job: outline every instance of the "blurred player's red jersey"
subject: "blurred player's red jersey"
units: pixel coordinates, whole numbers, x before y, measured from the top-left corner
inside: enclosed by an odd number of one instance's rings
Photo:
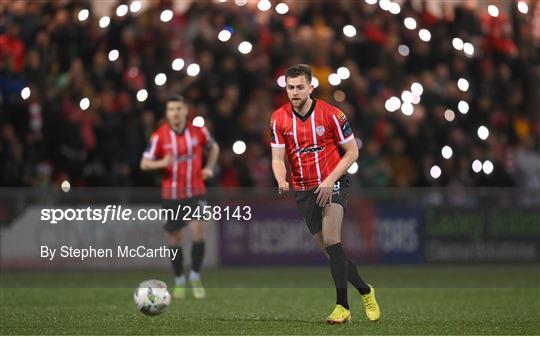
[[[206,128],[194,126],[188,121],[182,133],[177,133],[166,123],[161,126],[152,134],[150,143],[142,156],[153,160],[162,158],[169,154],[173,157],[173,163],[162,171],[162,197],[165,199],[183,199],[205,194],[206,190],[202,176],[203,148],[212,143],[213,139]]]
[[[272,147],[285,147],[292,172],[292,182],[294,190],[308,190],[317,186],[334,170],[341,158],[337,144],[342,144],[355,139],[345,114],[337,108],[321,100],[313,100],[313,104],[309,112],[303,117],[294,112],[291,103],[285,104],[273,113],[270,126]]]

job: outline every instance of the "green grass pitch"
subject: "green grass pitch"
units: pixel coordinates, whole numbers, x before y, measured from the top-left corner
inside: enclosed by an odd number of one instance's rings
[[[351,323],[343,325],[327,325],[323,320],[331,310],[335,299],[328,269],[319,267],[283,268],[233,268],[209,270],[204,275],[209,297],[204,300],[188,299],[173,301],[169,310],[160,316],[149,317],[137,312],[132,300],[133,289],[143,279],[158,278],[172,284],[168,271],[66,272],[1,272],[0,277],[0,335],[7,335],[117,335],[121,334],[140,335],[476,335],[540,335],[540,267],[535,264],[518,265],[482,265],[362,266],[359,271],[377,288],[377,297],[382,310],[382,319],[378,322],[368,322],[364,315],[361,300],[356,290],[350,288],[349,297],[353,318]]]

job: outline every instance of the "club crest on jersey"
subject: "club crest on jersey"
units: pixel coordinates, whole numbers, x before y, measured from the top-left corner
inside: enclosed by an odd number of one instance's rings
[[[322,136],[323,136],[323,135],[325,131],[325,130],[324,126],[317,126],[316,129],[316,133],[319,137]]]

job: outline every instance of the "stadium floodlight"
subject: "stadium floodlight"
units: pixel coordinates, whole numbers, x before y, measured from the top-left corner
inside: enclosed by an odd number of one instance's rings
[[[127,5],[123,4],[122,4],[118,6],[116,10],[116,15],[120,17],[121,17],[125,16],[128,12],[129,9]]]
[[[478,128],[477,133],[478,137],[482,140],[486,140],[489,136],[489,129],[485,126],[483,125]]]
[[[26,87],[22,89],[20,94],[22,99],[25,100],[29,98],[31,94],[31,91],[29,87]]]
[[[167,78],[166,74],[162,73],[160,73],[156,75],[154,81],[157,86],[161,86],[165,84],[167,80]]]
[[[229,40],[231,38],[232,34],[229,30],[225,29],[222,29],[218,35],[218,39],[223,42],[225,42]]]
[[[466,56],[472,57],[474,54],[474,47],[471,43],[467,42],[463,44],[463,50]]]
[[[378,0],[365,0],[366,3],[370,5],[374,5],[377,4]]]
[[[355,27],[351,25],[347,25],[343,27],[343,31],[344,35],[351,38],[352,37],[356,36],[357,32]]]
[[[352,174],[356,174],[358,171],[359,166],[358,166],[357,162],[353,162],[349,168],[347,169],[347,173]]]
[[[446,109],[445,113],[444,111],[444,116],[445,118],[448,122],[452,122],[455,118],[455,114],[453,110],[449,109]]]
[[[109,52],[108,57],[109,61],[113,62],[117,60],[119,57],[119,51],[115,49],[114,49]]]
[[[350,77],[350,73],[349,69],[343,66],[341,67],[339,67],[336,72],[338,76],[339,76],[341,80],[345,80],[349,78]]]
[[[411,103],[417,105],[415,104],[419,104],[421,100],[421,96],[419,95],[414,94],[412,95],[412,99]]]
[[[333,73],[329,75],[328,78],[329,83],[333,86],[336,86],[340,84],[341,83],[341,79],[338,74],[334,73]]]
[[[100,18],[99,23],[99,27],[102,28],[107,28],[110,23],[110,17],[106,16],[104,16]]]
[[[399,3],[393,2],[390,6],[389,11],[391,14],[398,15],[401,11],[401,5],[400,7]]]
[[[143,102],[148,98],[148,94],[147,90],[143,89],[141,89],[137,92],[136,97],[139,102]]]
[[[402,92],[401,96],[401,100],[405,103],[412,103],[413,99],[413,94],[409,91],[406,90]]]
[[[469,104],[465,101],[459,101],[458,105],[458,109],[460,113],[465,114],[467,114],[469,110]]]
[[[417,23],[415,19],[411,17],[408,17],[404,19],[404,24],[407,29],[412,30],[416,29],[417,25]]]
[[[197,63],[193,63],[188,66],[186,71],[189,76],[193,77],[197,76],[200,72],[200,67]]]
[[[467,92],[469,88],[469,83],[466,79],[462,78],[460,78],[457,83],[458,88],[462,91],[465,92]]]
[[[485,174],[489,175],[493,172],[494,168],[494,167],[493,163],[489,160],[485,160],[482,166],[482,169]]]
[[[88,19],[89,15],[89,10],[87,9],[83,9],[79,11],[78,16],[78,20],[82,22]]]
[[[162,11],[160,15],[160,20],[163,22],[168,22],[172,19],[174,15],[173,11],[169,9],[166,9]]]
[[[286,14],[289,10],[289,8],[287,4],[283,3],[280,3],[276,5],[275,9],[278,14],[282,15]]]
[[[235,0],[235,4],[238,6],[245,6],[248,2],[248,0]]]
[[[140,11],[142,7],[142,5],[140,1],[136,0],[131,3],[129,8],[131,13],[136,13]]]
[[[423,87],[420,83],[416,82],[413,82],[411,86],[411,91],[413,95],[421,96],[423,93]]]
[[[431,39],[431,33],[426,29],[421,29],[419,32],[419,36],[421,40],[425,42],[429,42]]]
[[[452,39],[452,45],[454,48],[455,49],[461,51],[459,50],[463,50],[464,44],[463,40],[460,38],[456,37]]]
[[[81,110],[85,111],[86,110],[90,107],[90,100],[86,97],[85,97],[80,100],[79,105],[81,109]]]
[[[398,52],[400,55],[405,57],[409,55],[410,51],[408,46],[403,44],[402,44],[398,46]]]
[[[182,70],[185,64],[184,60],[181,58],[178,58],[174,59],[171,65],[172,69],[176,71],[178,71]]]
[[[232,149],[235,154],[239,155],[243,154],[246,150],[246,145],[244,141],[239,140],[235,142],[234,143]]]
[[[472,164],[472,169],[475,173],[479,173],[482,169],[482,165],[483,166],[481,161],[477,159],[475,159]]]
[[[251,43],[247,41],[244,41],[240,43],[238,47],[239,52],[243,54],[248,54],[252,51],[253,47]]]
[[[523,1],[519,1],[517,5],[518,10],[523,14],[527,14],[529,9],[527,3]]]
[[[282,75],[278,77],[277,82],[278,86],[279,86],[283,88],[286,86],[286,82],[285,77],[286,76]]]
[[[333,96],[334,100],[337,102],[341,102],[345,101],[346,97],[345,91],[337,89],[339,90],[334,91]]]
[[[406,116],[410,116],[413,114],[414,110],[413,104],[405,102],[401,105],[401,112]]]
[[[379,0],[379,5],[381,9],[385,11],[389,11],[392,3],[390,0]]]
[[[257,5],[257,7],[260,11],[264,12],[269,10],[271,7],[271,2],[268,0],[260,0]]]
[[[317,88],[319,85],[319,80],[315,77],[313,75],[311,83],[314,87],[315,88]]]
[[[492,17],[498,17],[499,15],[499,10],[497,6],[493,5],[489,5],[488,8],[488,14]]]
[[[386,100],[385,105],[385,109],[389,112],[394,112],[401,108],[401,102],[399,98],[395,96],[393,96]]]
[[[205,121],[203,117],[201,116],[196,116],[193,120],[192,122],[193,126],[200,127],[200,128],[204,127],[205,123]]]
[[[437,165],[433,165],[430,170],[430,174],[433,179],[438,179],[441,175],[442,172],[440,167]]]
[[[446,159],[450,159],[452,157],[453,153],[453,151],[451,147],[447,145],[445,145],[441,150],[441,155]]]

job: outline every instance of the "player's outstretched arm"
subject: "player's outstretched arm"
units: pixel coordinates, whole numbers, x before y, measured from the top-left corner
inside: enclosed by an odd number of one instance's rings
[[[279,194],[283,194],[289,191],[289,184],[286,179],[286,168],[284,160],[285,160],[285,147],[272,147],[272,168],[276,182],[277,180]]]
[[[167,154],[166,156],[161,159],[158,159],[154,160],[149,158],[143,157],[141,158],[140,165],[141,170],[146,171],[163,169],[170,165],[171,165],[173,160],[171,155]]]

